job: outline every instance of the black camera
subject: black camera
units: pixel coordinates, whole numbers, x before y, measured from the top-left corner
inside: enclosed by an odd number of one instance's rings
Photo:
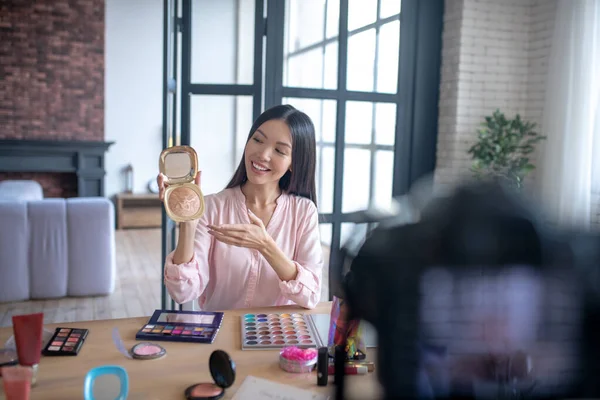
[[[419,221],[412,223],[384,223],[372,231],[361,245],[343,248],[344,261],[348,268],[339,279],[348,308],[348,319],[365,319],[377,329],[378,342],[376,371],[386,399],[422,398],[427,399],[459,398],[530,399],[553,398],[599,398],[600,339],[596,337],[600,323],[600,312],[598,290],[599,236],[590,232],[562,231],[543,222],[528,203],[509,189],[492,183],[462,186],[449,196],[432,201],[423,211]],[[336,371],[337,399],[344,398],[343,367]]]

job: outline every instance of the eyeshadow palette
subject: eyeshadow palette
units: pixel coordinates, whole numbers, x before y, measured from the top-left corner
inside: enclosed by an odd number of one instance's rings
[[[186,311],[166,310],[156,310],[146,325],[139,330],[136,335],[137,340],[167,341],[182,342],[213,343],[221,326],[224,314],[219,312]]]
[[[54,334],[42,352],[46,356],[76,356],[79,352],[85,341],[90,330],[86,329],[64,328],[60,327],[56,329]]]
[[[241,317],[241,334],[242,350],[278,349],[288,346],[296,346],[302,348],[315,348],[321,346],[321,341],[317,334],[316,328],[310,315],[299,313],[283,313],[279,314],[246,314]]]

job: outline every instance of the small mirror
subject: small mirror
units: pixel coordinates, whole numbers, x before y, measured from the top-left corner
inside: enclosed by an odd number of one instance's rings
[[[93,384],[93,394],[95,400],[115,400],[120,398],[121,388],[120,379],[115,375],[109,374],[105,374],[107,375],[98,376],[95,380]]]
[[[165,160],[165,175],[172,179],[179,179],[193,174],[192,162],[189,154],[181,152],[183,153],[171,153],[166,155]]]
[[[116,365],[106,365],[91,369],[86,375],[84,383],[84,400],[126,400],[128,396],[129,388],[128,374],[124,368]]]
[[[197,155],[194,149],[189,146],[175,146],[163,150],[160,155],[159,166],[160,172],[166,176],[170,184],[188,183],[193,181],[196,175],[198,166]]]

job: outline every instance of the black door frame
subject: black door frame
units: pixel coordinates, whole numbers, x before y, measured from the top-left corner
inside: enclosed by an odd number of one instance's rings
[[[170,32],[181,31],[181,112],[180,145],[190,145],[190,100],[192,95],[240,95],[253,96],[253,119],[257,118],[263,107],[263,37],[266,35],[264,87],[264,109],[280,103],[284,97],[337,100],[334,168],[333,213],[320,214],[321,222],[332,224],[331,250],[329,262],[330,270],[340,262],[341,223],[356,222],[358,213],[342,213],[343,170],[344,166],[346,101],[388,102],[397,105],[392,195],[397,196],[406,194],[417,179],[434,171],[436,158],[438,109],[444,4],[444,0],[402,0],[400,19],[400,35],[397,94],[350,91],[346,90],[348,34],[348,0],[340,0],[340,22],[338,34],[338,69],[337,90],[287,87],[283,83],[285,1],[255,0],[254,59],[254,80],[252,85],[224,84],[200,84],[191,82],[191,0],[165,0],[164,33],[163,122],[163,148],[167,148],[170,137],[175,137],[177,133],[175,87],[178,53],[169,49],[177,49],[177,34],[171,41]],[[162,262],[175,245],[175,225],[162,210]],[[335,292],[335,278],[330,272],[330,299]],[[162,283],[162,308],[166,309],[167,297],[165,287]],[[181,18],[177,17],[177,2],[181,2]],[[377,24],[385,23],[389,18],[378,20]],[[263,17],[266,2],[267,18]],[[171,300],[170,308],[175,308],[175,303]]]

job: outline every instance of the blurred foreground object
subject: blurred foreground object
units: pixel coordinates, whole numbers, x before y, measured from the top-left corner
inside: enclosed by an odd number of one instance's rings
[[[490,398],[497,399],[548,398],[599,398],[600,340],[595,336],[600,326],[598,275],[600,237],[589,233],[551,230],[538,221],[532,209],[511,191],[493,184],[462,186],[448,196],[432,199],[415,222],[381,223],[363,242],[349,241],[341,266],[333,266],[339,273],[340,289],[348,307],[348,319],[365,319],[378,330],[377,373],[386,398]],[[336,378],[338,399],[344,396],[344,380]]]

